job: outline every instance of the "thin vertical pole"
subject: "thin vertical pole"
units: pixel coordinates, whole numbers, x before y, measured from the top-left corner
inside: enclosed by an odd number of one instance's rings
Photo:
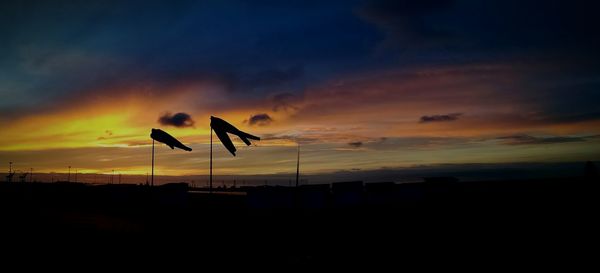
[[[151,178],[151,186],[152,186],[155,184],[153,183],[154,179],[154,145],[155,141],[153,138],[152,147],[152,169],[151,173],[152,171]]]
[[[296,181],[296,185],[294,186],[298,187],[299,181],[299,163],[300,151],[300,147],[298,143],[297,154],[297,164]]]
[[[209,184],[209,193],[212,193],[212,174],[213,156],[212,150],[213,139],[212,134],[213,136],[213,129],[211,125],[210,140],[210,167]]]

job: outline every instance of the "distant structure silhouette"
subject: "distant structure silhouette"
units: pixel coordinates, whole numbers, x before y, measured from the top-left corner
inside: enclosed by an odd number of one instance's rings
[[[23,173],[18,177],[20,178],[20,182],[25,182],[26,178],[29,173],[25,173],[27,172]]]
[[[211,116],[210,118],[211,120],[210,125],[211,129],[210,140],[210,163],[209,186],[209,192],[212,192],[212,164],[213,166],[212,157],[212,134],[213,130],[221,142],[234,157],[235,155],[236,149],[231,140],[228,133],[236,135],[247,145],[251,145],[250,139],[256,140],[260,140],[260,138],[256,136],[249,134],[238,129],[234,126],[224,120],[217,117]]]
[[[7,176],[6,177],[6,182],[12,182],[12,178],[14,175],[16,173],[12,171],[12,166],[13,162],[9,162],[9,172]]]
[[[12,182],[12,178],[15,174],[15,172],[12,172],[10,173],[6,176],[7,180],[7,182]]]

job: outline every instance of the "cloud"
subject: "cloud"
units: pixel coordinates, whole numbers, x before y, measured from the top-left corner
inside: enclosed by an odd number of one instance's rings
[[[577,142],[581,142],[585,141],[590,138],[597,138],[597,136],[585,136],[581,137],[569,136],[559,136],[541,137],[537,137],[524,134],[517,135],[498,137],[497,139],[502,141],[502,144],[509,145],[526,145],[547,144],[566,143]]]
[[[112,138],[113,134],[113,131],[111,130],[105,130],[105,135],[103,136],[98,137],[97,140],[105,140],[111,138]]]
[[[7,48],[4,64],[14,70],[0,85],[0,90],[15,90],[15,95],[0,103],[0,119],[17,112],[30,114],[51,107],[55,110],[86,102],[95,103],[98,98],[111,98],[129,92],[133,97],[166,95],[196,88],[195,84],[211,84],[209,90],[227,91],[233,89],[241,91],[221,94],[228,99],[220,99],[195,92],[194,100],[218,109],[249,104],[248,98],[260,100],[273,92],[289,92],[273,98],[273,111],[284,111],[305,106],[303,92],[329,80],[342,82],[350,75],[369,78],[369,73],[397,65],[402,68],[443,64],[445,59],[458,63],[485,62],[508,61],[512,51],[529,56],[540,48],[554,47],[554,54],[536,53],[548,58],[558,55],[581,54],[595,64],[598,37],[591,34],[598,17],[589,17],[595,9],[580,3],[541,4],[535,1],[493,1],[482,3],[436,0],[415,1],[400,0],[396,1],[369,1],[363,6],[333,4],[312,6],[320,11],[298,9],[285,3],[265,10],[257,7],[184,3],[177,5],[160,4],[141,7],[128,3],[119,6],[120,15],[104,13],[102,9],[77,4],[66,10],[46,4],[26,5],[0,9],[9,14],[21,14],[9,29],[7,40],[20,41],[18,33],[30,33],[21,45]],[[544,99],[534,104],[541,105],[557,102],[555,108],[570,110],[581,109],[579,102],[594,102],[585,95],[566,97],[562,92],[573,89],[561,86],[559,94],[550,96],[539,90]],[[440,85],[432,92],[419,92],[409,96],[430,95],[427,101],[445,101],[447,96],[478,89],[470,87],[481,82],[476,79],[459,90],[451,90],[455,85]],[[374,48],[382,39],[382,33],[402,47],[409,47],[415,50],[406,52],[401,60],[394,56],[372,54]],[[407,97],[406,87],[394,87],[389,93],[371,97],[387,103],[403,103],[389,96]],[[236,21],[221,21],[239,9],[257,9],[238,19],[249,23],[243,30]],[[517,94],[528,94],[541,89],[524,86],[519,90],[493,84],[493,88],[516,91],[501,93],[512,98]],[[333,99],[341,106],[349,103],[343,93]],[[219,25],[219,30],[196,31],[207,25]],[[543,79],[567,79],[565,75],[553,77],[541,72]],[[37,78],[34,82],[20,85],[22,77]],[[589,74],[597,75],[597,69],[582,68]],[[564,58],[582,67],[580,59]],[[356,19],[357,10],[369,24]],[[298,94],[302,101],[293,100],[291,93]],[[425,47],[421,44],[436,45],[444,49]],[[529,82],[530,74],[518,74]],[[506,14],[511,14],[510,23],[503,19]],[[432,79],[419,85],[436,84]],[[487,98],[498,100],[497,96],[485,94]],[[315,106],[322,111],[336,109]],[[482,80],[495,81],[500,75]],[[319,95],[312,103],[321,104]],[[143,67],[139,67],[139,60],[146,60]],[[530,58],[518,63],[533,63]],[[597,94],[597,86],[588,94]],[[557,66],[562,74],[567,68]],[[185,18],[200,18],[188,22]],[[574,100],[567,106],[564,100]],[[181,35],[167,35],[173,31]],[[504,54],[496,54],[500,48]],[[122,28],[124,22],[130,27]],[[546,64],[539,67],[554,67]]]
[[[389,122],[395,122],[396,126],[390,128],[395,132],[404,131],[403,135],[410,135],[415,122],[419,122],[419,118],[425,114],[450,114],[469,110],[469,118],[482,118],[502,112],[505,103],[516,107],[531,107],[531,101],[522,102],[521,97],[525,91],[509,93],[500,91],[507,88],[518,89],[513,70],[526,69],[521,67],[513,68],[499,64],[486,64],[482,63],[464,65],[443,65],[436,67],[426,67],[415,69],[393,69],[357,76],[346,76],[307,89],[302,96],[302,101],[296,105],[300,108],[289,115],[288,121],[299,123],[313,123],[318,121],[319,125],[330,127],[343,125],[347,127],[382,126],[389,126]],[[460,129],[471,124],[462,121],[467,116],[460,116]],[[406,120],[412,116],[416,121]],[[436,130],[431,125],[427,130]],[[483,108],[487,111],[478,111]]]
[[[404,60],[410,59],[427,62],[433,60],[439,61],[445,58],[449,60],[472,59],[484,60],[514,58],[541,59],[553,62],[557,65],[566,61],[581,66],[585,63],[595,63],[593,70],[597,70],[598,51],[594,49],[600,44],[600,40],[597,35],[590,35],[593,31],[593,26],[598,25],[599,20],[595,11],[599,9],[596,2],[580,1],[549,0],[545,2],[514,0],[477,2],[472,1],[434,0],[420,1],[400,0],[371,0],[357,10],[360,18],[377,27],[384,35],[380,45],[386,52],[401,54]],[[511,20],[503,20],[509,13]]]
[[[264,135],[261,139],[275,143],[280,141],[304,144],[325,145],[335,145],[336,150],[342,150],[359,149],[374,151],[390,151],[401,150],[405,151],[426,150],[442,150],[451,147],[456,148],[471,145],[478,145],[482,143],[482,139],[469,137],[367,137],[356,135],[351,135],[331,133],[325,134],[312,134],[290,135],[276,135],[270,134]]]
[[[309,137],[297,135],[284,135],[266,134],[261,137],[262,142],[263,141],[279,141],[292,142],[302,144],[310,144],[319,143],[319,139],[313,137]]]
[[[587,112],[589,113],[576,114],[558,115],[554,115],[549,117],[544,120],[548,122],[559,123],[573,123],[591,121],[599,120],[600,118],[600,112]],[[585,97],[588,98],[589,100],[589,97]],[[596,100],[591,100],[594,101]]]
[[[298,107],[294,105],[294,101],[296,98],[293,94],[289,93],[279,93],[274,95],[271,99],[273,104],[273,108],[272,108],[274,112],[279,112],[277,111],[282,110],[286,112],[290,110],[296,110],[300,109]]]
[[[194,126],[195,122],[194,121],[190,115],[182,112],[171,115],[172,114],[168,112],[163,115],[164,116],[159,117],[158,122],[162,125],[168,126],[183,127],[189,127]]]
[[[355,134],[342,133],[334,131],[304,131],[299,133],[289,134],[269,134],[263,135],[262,140],[273,140],[277,141],[280,140],[305,144],[326,144],[345,145],[356,146],[354,147],[369,145],[369,144],[383,142],[383,138],[373,138],[362,136]]]
[[[422,136],[420,137],[386,137],[374,138],[367,141],[363,141],[362,147],[372,150],[385,151],[401,150],[405,151],[410,150],[441,150],[449,148],[455,148],[479,144],[479,139],[468,137],[430,137]]]
[[[462,114],[463,113],[451,113],[449,114],[444,115],[440,115],[422,116],[420,119],[420,123],[439,122],[454,121],[458,119]]]
[[[7,40],[15,41],[15,45],[0,46],[3,58],[0,66],[3,70],[11,68],[11,73],[4,75],[0,88],[17,94],[0,103],[0,117],[18,111],[24,113],[60,110],[71,105],[80,105],[82,101],[93,103],[99,98],[108,98],[130,94],[144,97],[170,94],[193,84],[210,84],[213,92],[236,91],[224,94],[231,97],[218,106],[215,97],[197,96],[207,101],[215,101],[215,108],[229,105],[232,99],[245,100],[250,97],[258,99],[274,92],[298,92],[325,75],[358,69],[376,38],[373,29],[356,20],[352,5],[311,5],[310,9],[298,8],[297,4],[269,5],[268,9],[245,3],[232,2],[226,5],[216,2],[199,3],[186,1],[176,4],[160,1],[151,5],[140,6],[133,3],[98,3],[93,5],[73,4],[66,8],[44,3],[0,4],[0,30]],[[35,82],[22,81],[22,77],[35,78]],[[117,8],[119,15],[105,11]],[[245,29],[238,28],[241,21],[245,22]],[[328,67],[326,72],[312,67]],[[11,14],[19,14],[18,18],[9,19]],[[207,24],[220,27],[206,29]],[[238,20],[222,20],[233,16]],[[20,39],[22,33],[28,33],[27,37]],[[139,66],[139,60],[145,60],[143,66]]]
[[[439,12],[447,10],[453,7],[455,1],[451,0],[429,0],[421,1],[399,0],[378,0],[368,2],[359,13],[362,18],[368,22],[372,23],[383,30],[386,34],[386,38],[383,42],[385,47],[419,47],[446,40],[450,33],[441,26],[435,24],[430,20],[425,20],[424,17],[434,15]]]
[[[360,148],[363,144],[363,142],[359,141],[355,141],[357,142],[351,142],[347,144],[355,148]]]
[[[252,125],[265,126],[270,124],[274,121],[273,120],[268,114],[264,113],[260,114],[256,114],[251,116],[247,121],[249,125],[254,126]]]

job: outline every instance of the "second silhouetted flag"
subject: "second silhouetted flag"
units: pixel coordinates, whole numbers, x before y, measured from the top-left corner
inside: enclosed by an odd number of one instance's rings
[[[229,123],[217,117],[211,116],[211,122],[210,126],[215,132],[217,136],[230,153],[235,156],[236,149],[227,133],[236,135],[245,143],[249,146],[251,143],[248,139],[256,140],[260,140],[260,138],[256,136],[241,131]]]

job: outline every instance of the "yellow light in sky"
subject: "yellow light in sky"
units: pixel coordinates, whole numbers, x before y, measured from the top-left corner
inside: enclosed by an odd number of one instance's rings
[[[106,100],[78,105],[59,111],[42,115],[28,115],[17,120],[13,120],[0,131],[0,151],[39,150],[62,148],[105,147],[124,147],[144,145],[152,143],[149,137],[151,128],[157,128],[161,127],[157,122],[158,115],[162,112],[180,109],[173,105],[181,102],[185,97],[179,96],[167,99],[155,97],[151,98],[125,97],[118,100]],[[176,137],[183,141],[199,141],[198,136],[204,136],[199,140],[208,139],[209,129],[207,116],[206,118],[206,127],[199,123],[195,128],[166,128],[171,132],[176,130]]]
[[[47,117],[36,117],[28,118],[3,130],[0,139],[0,150],[33,150],[59,148],[71,148],[97,146],[101,144],[99,138],[107,135],[107,131],[121,135],[132,135],[140,133],[140,128],[132,128],[127,125],[128,115],[120,114],[105,114],[97,116],[80,116],[82,117],[60,115]]]

